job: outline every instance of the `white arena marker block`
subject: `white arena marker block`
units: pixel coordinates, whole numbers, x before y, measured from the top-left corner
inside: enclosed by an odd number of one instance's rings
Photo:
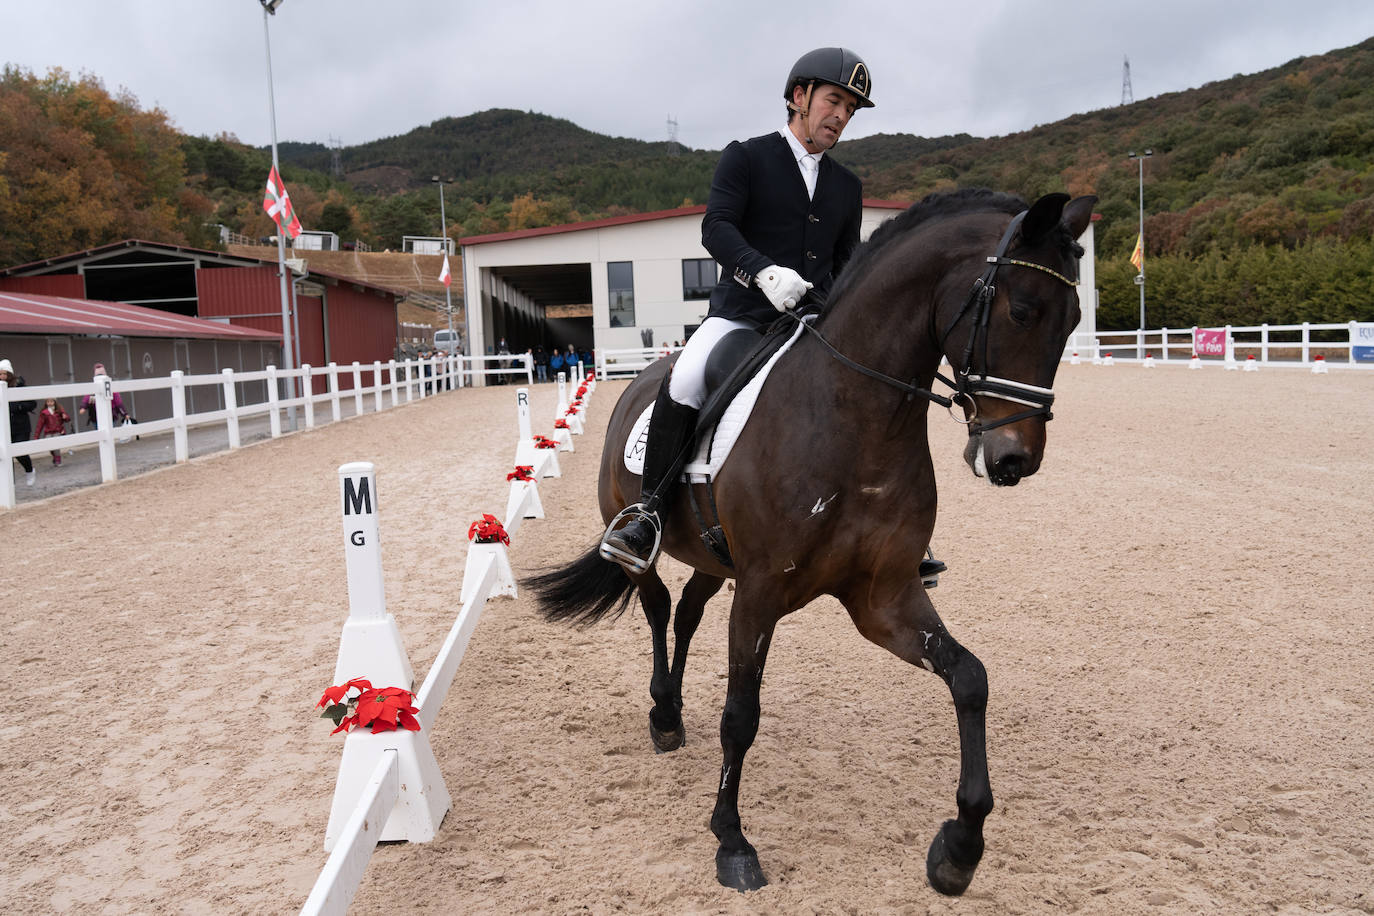
[[[1154,368],[1156,364],[1153,356],[1148,351],[1143,362],[1143,368]]]
[[[524,443],[530,441],[533,435],[530,418],[530,397],[528,388],[522,387],[516,390],[518,430],[518,443]],[[518,461],[518,455],[516,464],[530,463]]]
[[[545,518],[538,492],[536,481],[512,480],[503,526],[509,534],[513,535],[517,530],[521,521],[525,518]]]
[[[465,567],[462,590],[460,596],[460,604],[467,604],[480,584],[488,566],[495,566],[496,576],[489,596],[517,597],[515,578],[507,556],[505,545],[498,543],[480,543],[472,542],[469,546]]]
[[[1244,371],[1249,372],[1254,372],[1258,371],[1258,364],[1253,355],[1248,356],[1244,365]]]
[[[325,850],[331,852],[347,820],[367,786],[369,780],[386,750],[397,752],[400,793],[379,838],[383,841],[429,842],[434,839],[444,816],[451,807],[451,798],[444,782],[426,732],[401,730],[373,734],[370,727],[351,731],[345,741],[325,842]]]
[[[1081,360],[1078,353],[1075,351],[1071,354],[1070,363],[1072,365],[1081,365]]]
[[[570,428],[556,428],[553,436],[553,440],[558,443],[558,451],[575,451],[575,447],[573,441]]]
[[[1191,358],[1188,367],[1190,370],[1194,370],[1202,368],[1202,363],[1198,354],[1194,353]]]
[[[377,515],[378,507],[375,468],[371,462],[354,462],[339,467],[343,530],[349,600],[349,615],[342,632],[334,682],[340,685],[353,678],[366,678],[376,687],[394,686],[412,690],[415,678],[394,617],[386,611]]]
[[[1114,359],[1112,353],[1108,352],[1103,357],[1102,365],[1107,366],[1114,366]]]
[[[1323,355],[1317,355],[1314,359],[1311,372],[1314,374],[1329,374],[1328,368]]]
[[[558,397],[554,415],[555,420],[565,417],[568,406],[567,389],[567,383],[564,373],[559,373],[557,388]]]
[[[575,435],[580,435],[584,434],[584,428],[581,416],[582,407],[578,407],[576,412],[568,413],[564,417],[568,424],[569,432]]]

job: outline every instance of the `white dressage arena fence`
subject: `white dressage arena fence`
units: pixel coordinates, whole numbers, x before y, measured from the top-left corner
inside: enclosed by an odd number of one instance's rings
[[[428,737],[487,601],[498,596],[516,597],[516,583],[503,542],[469,544],[457,617],[414,699],[421,729],[376,733],[358,728],[346,735],[324,846],[330,855],[302,909],[302,914],[346,913],[378,841],[426,842],[434,839],[452,802]],[[341,504],[350,611],[341,637],[335,684],[364,676],[376,687],[413,687],[414,675],[393,616],[386,612],[380,552],[376,474],[372,463],[356,462],[339,467]],[[516,391],[518,436],[515,465],[531,467],[530,480],[511,479],[503,527],[508,537],[516,533],[526,518],[544,518],[537,482],[547,476],[559,476],[555,448],[539,448],[531,431],[529,388]],[[584,408],[595,382],[589,379],[583,401]]]
[[[1065,358],[1091,358],[1094,365],[1101,365],[1109,352],[1115,361],[1140,362],[1153,358],[1156,364],[1172,364],[1194,368],[1220,365],[1228,369],[1238,368],[1253,356],[1258,366],[1302,368],[1324,372],[1329,368],[1374,370],[1374,323],[1352,321],[1347,323],[1200,327],[1095,332],[1091,334],[1073,334],[1065,345]],[[1199,348],[1205,342],[1208,353]]]
[[[329,421],[343,420],[343,401],[352,399],[354,416],[462,387],[464,376],[499,371],[476,369],[475,359],[455,356],[348,366],[302,367],[288,372],[269,365],[266,370],[189,375],[178,369],[166,377],[115,381],[103,374],[88,382],[13,388],[0,381],[0,405],[7,417],[10,402],[34,400],[41,406],[46,398],[91,398],[98,421],[98,428],[23,442],[11,442],[9,423],[0,424],[0,509],[15,507],[14,457],[95,445],[99,448],[102,483],[117,479],[117,446],[128,442],[134,433],[140,436],[172,431],[175,462],[185,462],[189,458],[188,428],[224,425],[230,450],[241,447],[240,422],[266,414],[273,439],[283,435],[283,413],[289,418],[301,407],[306,429],[321,423],[320,408],[328,405]],[[116,389],[121,394],[146,391],[167,391],[172,409],[167,417],[141,417],[133,427],[114,426],[110,407]],[[187,407],[198,399],[187,397],[191,389],[210,390],[198,401],[216,404],[216,409],[192,412]],[[351,379],[352,391],[340,390],[340,376]],[[282,397],[283,390],[300,392],[296,397]]]

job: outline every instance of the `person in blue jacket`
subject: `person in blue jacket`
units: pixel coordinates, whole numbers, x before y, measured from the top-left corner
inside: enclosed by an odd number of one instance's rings
[[[708,356],[721,337],[738,328],[761,328],[798,304],[811,288],[825,293],[859,243],[863,190],[857,176],[825,155],[837,142],[856,111],[873,106],[868,66],[851,50],[830,46],[805,53],[791,68],[784,89],[788,122],[777,131],[726,146],[716,167],[702,224],[702,244],[722,267],[722,276],[712,291],[708,315],[689,340],[658,393],[647,438],[640,502],[628,508],[629,521],[620,528],[606,530],[599,554],[636,574],[654,563],[654,548],[674,481],[668,480],[694,433],[696,417],[705,396],[704,374]]]

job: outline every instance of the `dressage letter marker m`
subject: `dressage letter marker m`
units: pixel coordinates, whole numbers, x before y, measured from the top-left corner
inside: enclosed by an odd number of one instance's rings
[[[342,523],[349,603],[349,615],[342,634],[334,684],[341,684],[352,678],[365,677],[378,687],[392,686],[411,689],[415,675],[403,646],[395,620],[386,610],[378,526],[375,469],[370,462],[355,462],[339,467]]]

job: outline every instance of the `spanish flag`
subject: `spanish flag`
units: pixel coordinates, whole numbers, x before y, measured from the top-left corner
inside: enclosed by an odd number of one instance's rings
[[[1130,261],[1138,270],[1143,272],[1143,261],[1144,257],[1143,250],[1143,237],[1138,233],[1137,241],[1134,249],[1130,257]]]

